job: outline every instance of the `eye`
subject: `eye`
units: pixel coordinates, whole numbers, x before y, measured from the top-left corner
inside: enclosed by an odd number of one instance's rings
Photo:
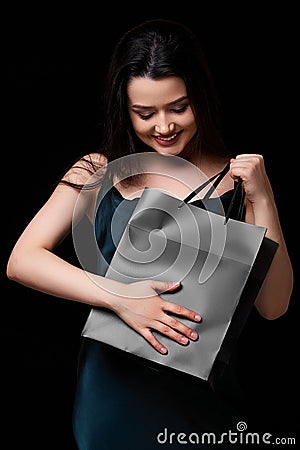
[[[146,120],[150,119],[153,115],[155,113],[146,114],[142,114],[138,113],[138,115],[142,120]]]
[[[171,111],[178,114],[184,113],[188,107],[187,103],[186,105],[183,106],[179,108],[173,109]]]

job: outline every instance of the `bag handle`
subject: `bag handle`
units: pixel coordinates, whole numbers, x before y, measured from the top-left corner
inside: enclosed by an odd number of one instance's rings
[[[205,195],[202,200],[204,202],[209,199],[213,192],[229,170],[230,166],[230,162],[228,162],[224,168],[219,172],[207,180],[190,193],[188,196],[179,203],[178,208],[182,207],[183,204],[186,203],[194,197],[209,184],[212,183],[212,185]],[[240,177],[237,182],[235,182],[234,192],[232,197],[227,211],[225,217],[224,223],[226,224],[235,205],[238,199],[238,194],[241,189],[242,180]],[[240,201],[238,207],[237,220],[241,220],[243,212],[245,193],[243,190],[240,196]]]
[[[213,176],[207,180],[201,185],[191,192],[186,198],[182,200],[182,204],[187,202],[190,200],[214,180],[215,180],[212,186],[207,193],[204,198],[206,201],[224,177],[228,171],[231,163],[227,163],[223,170]],[[180,206],[182,206],[181,203]]]
[[[244,209],[244,205],[245,193],[244,189],[242,189],[242,180],[240,177],[236,183],[235,181],[235,186],[233,195],[226,213],[225,216],[224,224],[226,224],[229,218],[233,208],[237,201],[238,193],[241,192],[238,208],[237,216],[237,220],[242,220],[243,213]]]

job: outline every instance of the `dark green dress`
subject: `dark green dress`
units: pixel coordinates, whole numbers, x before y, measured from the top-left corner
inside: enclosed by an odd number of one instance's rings
[[[225,371],[214,391],[208,383],[188,375],[172,373],[150,365],[124,352],[111,348],[97,341],[83,337],[79,358],[78,379],[74,407],[73,423],[75,436],[79,450],[154,450],[160,448],[212,448],[202,444],[195,445],[198,439],[201,443],[202,433],[215,433],[216,439],[230,430],[236,431],[236,424],[243,418],[239,409],[242,403],[240,388],[235,375],[235,357]],[[99,273],[104,275],[115,250],[116,236],[120,238],[138,199],[130,200],[122,198],[116,188],[112,187],[104,197],[96,214],[95,229],[98,244],[104,258],[100,263]],[[122,217],[112,222],[117,229],[111,230],[112,219],[114,212],[123,201]],[[228,207],[233,191],[229,191],[221,197],[224,210]],[[213,198],[208,201],[208,209],[214,212],[219,202]],[[192,204],[202,207],[201,200]]]

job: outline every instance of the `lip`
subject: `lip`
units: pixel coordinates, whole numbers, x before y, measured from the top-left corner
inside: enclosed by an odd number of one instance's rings
[[[154,136],[153,134],[153,137],[158,144],[165,147],[167,146],[171,146],[177,143],[180,138],[180,136],[182,132],[182,129],[181,131],[177,133],[173,133],[172,135],[164,136]],[[171,137],[174,136],[174,138]]]

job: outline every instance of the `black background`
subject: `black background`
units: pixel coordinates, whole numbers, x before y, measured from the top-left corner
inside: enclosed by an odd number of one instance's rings
[[[174,5],[145,4],[148,13],[139,10],[142,5],[125,7],[106,5],[105,10],[84,8],[64,10],[60,7],[20,8],[4,11],[3,20],[5,26],[3,60],[4,82],[2,86],[3,103],[2,170],[4,181],[2,189],[1,284],[2,312],[1,316],[2,368],[2,411],[4,415],[3,438],[6,442],[5,449],[75,449],[72,433],[71,420],[80,334],[89,311],[86,306],[38,293],[8,280],[5,273],[7,259],[16,240],[26,225],[48,197],[56,181],[70,163],[78,157],[98,148],[102,110],[103,80],[113,46],[124,31],[141,20],[152,18],[167,18],[179,20],[191,27],[201,38],[222,100],[225,117],[225,135],[228,143],[237,153],[250,152],[263,154],[276,197],[280,217],[295,271],[295,287],[289,311],[281,318],[273,322],[258,320],[246,327],[241,340],[243,350],[241,357],[244,381],[254,415],[262,418],[265,425],[263,431],[286,437],[295,435],[296,419],[293,412],[297,387],[295,361],[297,357],[296,336],[297,259],[295,242],[297,199],[293,185],[296,174],[296,141],[292,137],[296,83],[294,78],[296,51],[294,20],[296,12],[287,7],[263,9],[251,3],[246,6],[229,9],[210,3],[210,7],[200,2],[196,11],[185,3],[184,10],[177,11]],[[60,249],[72,261],[74,257],[71,240],[67,239]]]

